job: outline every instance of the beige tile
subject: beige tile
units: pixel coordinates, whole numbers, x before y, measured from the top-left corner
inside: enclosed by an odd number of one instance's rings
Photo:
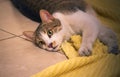
[[[0,41],[13,37],[14,36],[10,34],[0,30]]]
[[[7,0],[0,0],[0,2],[9,1]]]
[[[48,67],[49,66],[64,60],[66,59],[65,56],[59,53],[55,52],[49,52],[41,49],[37,47],[33,44],[30,42],[18,37],[14,38],[13,38],[6,40],[0,41],[0,77],[30,77],[30,75],[32,75]],[[11,0],[1,0],[0,3],[0,28],[1,28],[9,32],[17,35],[21,35],[23,31],[35,30],[38,24],[38,23],[32,21],[22,15],[13,7],[10,1]],[[0,39],[7,38],[9,35],[10,37],[12,36],[8,34],[0,31]],[[24,39],[24,36],[20,36],[23,37]]]
[[[0,77],[29,77],[34,74],[41,71],[42,70],[48,67],[49,66],[64,60],[66,59],[65,56],[59,53],[55,52],[49,52],[41,49],[37,47],[30,42],[22,39],[20,38],[11,38],[13,39],[3,40],[5,41],[0,41]]]
[[[39,23],[34,22],[31,20],[30,20],[24,16],[20,13],[19,12],[16,8],[14,8],[11,2],[9,1],[11,0],[5,0],[1,2],[0,3],[0,28],[4,29],[4,30],[8,31],[17,35],[21,35],[23,31],[35,30]]]

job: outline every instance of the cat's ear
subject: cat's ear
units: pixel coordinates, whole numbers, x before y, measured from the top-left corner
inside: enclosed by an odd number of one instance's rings
[[[34,32],[32,31],[24,31],[23,34],[25,36],[31,41],[34,41],[34,34],[33,36]]]
[[[40,12],[39,12],[42,22],[46,22],[47,23],[51,22],[54,18],[47,10],[40,10]]]

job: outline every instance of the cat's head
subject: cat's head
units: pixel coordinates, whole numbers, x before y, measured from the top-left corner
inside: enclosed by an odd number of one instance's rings
[[[44,10],[40,10],[40,15],[42,22],[38,27],[35,32],[29,31],[25,31],[23,34],[29,38],[32,39],[33,42],[39,47],[46,50],[51,51],[58,51],[60,48],[60,46],[63,41],[64,33],[62,32],[62,28],[60,20],[57,19],[52,16],[48,11]]]

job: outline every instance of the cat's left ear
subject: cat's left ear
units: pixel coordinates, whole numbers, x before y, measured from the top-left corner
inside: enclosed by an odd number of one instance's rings
[[[34,40],[34,32],[32,31],[24,31],[23,34],[25,36],[31,41],[33,42]]]
[[[42,22],[48,23],[53,21],[52,20],[55,18],[46,10],[40,10],[40,12],[39,12]]]

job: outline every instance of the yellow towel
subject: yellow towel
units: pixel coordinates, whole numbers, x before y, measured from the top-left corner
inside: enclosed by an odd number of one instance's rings
[[[75,49],[76,46],[76,50],[81,42],[78,40],[82,38],[81,37],[77,35],[73,36],[72,35],[71,39],[73,42],[71,43],[67,42],[63,43],[62,49],[64,50],[66,54],[69,59],[51,66],[43,70],[43,71],[36,74],[31,77],[120,77],[120,54],[116,55],[110,54],[107,53],[107,47],[101,43],[100,43],[98,39],[94,45],[93,54],[94,55],[87,57],[82,57],[78,56],[78,54]],[[117,34],[119,41],[119,48],[120,46],[120,13],[120,9],[119,4],[120,6],[120,0],[86,0],[87,2],[91,4],[98,14],[98,17],[102,22],[103,23],[107,25],[114,30]],[[73,54],[71,56],[71,53],[67,47],[66,46],[70,47]],[[78,43],[75,42],[77,41]],[[73,44],[74,46],[73,48]]]
[[[76,35],[72,36],[70,41],[72,41],[72,43],[68,42],[67,41],[62,44],[62,48],[66,55],[69,59],[70,60],[67,60],[52,66],[33,76],[34,77],[120,77],[120,54],[118,55],[108,54],[107,51],[107,46],[106,46],[99,42],[99,40],[95,40],[97,41],[95,42],[92,56],[86,57],[80,57],[76,50],[74,49],[78,49],[80,45],[81,41],[81,37],[79,35]]]

